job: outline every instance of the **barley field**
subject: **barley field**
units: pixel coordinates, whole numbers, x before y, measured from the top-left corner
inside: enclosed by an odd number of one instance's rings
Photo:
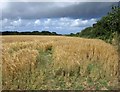
[[[2,51],[2,89],[5,90],[19,90],[17,89],[24,90],[57,90],[106,90],[117,89],[118,85],[118,53],[115,47],[101,40],[95,39],[88,39],[75,37],[57,36],[26,36],[22,35],[24,36],[2,36],[2,48],[0,48]]]

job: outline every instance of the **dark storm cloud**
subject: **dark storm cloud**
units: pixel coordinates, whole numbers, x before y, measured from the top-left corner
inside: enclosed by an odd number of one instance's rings
[[[109,10],[110,12],[112,5],[117,5],[117,3],[105,2],[101,3],[103,2],[89,2],[85,3],[79,3],[79,4],[64,8],[60,9],[59,8],[59,12],[57,9],[54,11],[56,14],[52,16],[57,17],[55,16],[60,17],[65,17],[80,18],[86,18],[84,19],[89,18],[98,18],[102,16],[107,14]]]
[[[63,3],[57,3],[59,2],[55,3],[49,2],[50,3],[44,2],[46,3],[42,2],[15,2],[17,3],[13,2],[10,2],[6,8],[4,10],[3,8],[2,14],[2,18],[7,18],[12,19],[20,17],[20,18],[25,19],[30,19],[47,18],[56,18],[63,17],[80,18],[98,18],[106,14],[110,10],[112,5],[116,5],[118,3],[112,2],[94,2],[78,3],[74,3],[72,4],[71,2],[67,3],[69,2]]]

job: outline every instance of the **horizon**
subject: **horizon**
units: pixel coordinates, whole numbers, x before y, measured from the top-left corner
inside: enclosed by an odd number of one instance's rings
[[[66,34],[75,33],[79,32],[87,27],[89,27],[91,26],[104,16],[110,11],[112,6],[118,4],[118,2],[5,2],[3,6],[1,6],[2,8],[2,17],[0,17],[0,23],[2,27],[1,32],[4,31],[15,31],[22,32],[29,31],[29,32],[36,31],[40,31],[38,32],[44,31],[55,32],[59,34]]]

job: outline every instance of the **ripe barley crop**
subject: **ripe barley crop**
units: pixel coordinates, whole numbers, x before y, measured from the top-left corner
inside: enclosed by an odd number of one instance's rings
[[[69,39],[71,40],[64,41],[60,43],[59,41],[56,46],[53,54],[54,56],[54,63],[55,67],[64,69],[65,71],[69,73],[70,71],[74,71],[77,69],[75,68],[80,68],[80,74],[82,75],[87,72],[87,69],[90,64],[95,64],[96,67],[98,64],[100,68],[104,70],[105,73],[104,74],[109,77],[112,76],[116,76],[118,72],[117,70],[118,64],[118,55],[116,51],[111,45],[104,42],[97,40],[81,39]],[[99,69],[99,72],[95,71],[97,72],[91,75],[95,77],[96,73],[102,72]],[[60,44],[62,45],[59,45]]]
[[[2,45],[0,45],[0,92],[2,89]],[[0,36],[0,44],[2,44],[2,39],[1,41],[2,38]]]
[[[115,86],[117,84],[113,83],[117,79],[118,75],[118,53],[115,48],[111,45],[101,40],[93,39],[76,38],[72,37],[56,36],[3,36],[2,51],[2,81],[3,89],[88,89],[89,85],[86,84],[87,81],[91,80],[95,82],[96,83],[100,80],[101,82],[101,79],[106,81],[107,80],[109,84],[107,85],[111,86]],[[100,86],[102,90],[102,88],[104,86]],[[96,86],[95,83],[94,86]],[[85,85],[83,86],[80,85]]]

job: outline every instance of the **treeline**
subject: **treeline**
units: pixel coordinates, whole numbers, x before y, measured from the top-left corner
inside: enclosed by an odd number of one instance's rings
[[[120,39],[120,7],[118,6],[113,6],[111,10],[107,15],[103,17],[98,21],[97,22],[95,25],[94,23],[92,27],[88,27],[83,30],[82,31],[75,34],[72,34],[71,32],[70,36],[75,36],[89,38],[96,38],[104,40],[107,42],[112,43],[112,41],[117,39],[118,42]]]
[[[40,31],[27,32],[23,32],[11,31],[5,31],[0,33],[3,35],[60,35],[62,34],[58,34],[55,32],[44,31],[38,32]]]

